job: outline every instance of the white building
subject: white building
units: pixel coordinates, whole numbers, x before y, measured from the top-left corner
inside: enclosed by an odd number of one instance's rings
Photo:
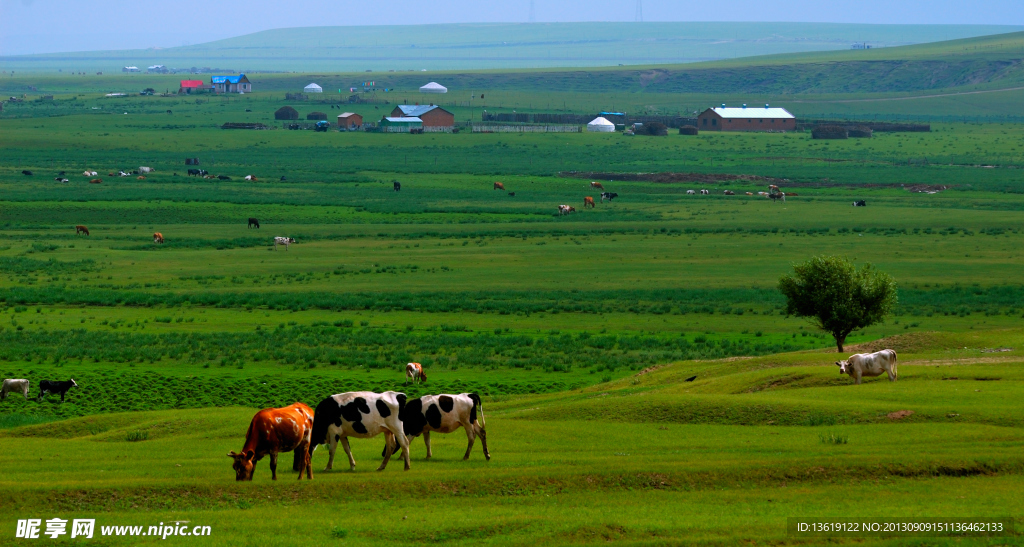
[[[420,93],[431,93],[442,94],[447,93],[448,89],[445,87],[435,82],[431,82],[419,88]]]
[[[311,83],[304,88],[304,92],[309,93],[323,93],[323,88],[315,83]]]
[[[587,132],[615,132],[615,125],[604,117],[598,117],[587,124]]]

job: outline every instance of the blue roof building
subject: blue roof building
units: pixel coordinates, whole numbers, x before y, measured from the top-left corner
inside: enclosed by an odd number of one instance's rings
[[[211,84],[215,93],[247,93],[252,92],[251,83],[243,73],[236,76],[211,76]]]

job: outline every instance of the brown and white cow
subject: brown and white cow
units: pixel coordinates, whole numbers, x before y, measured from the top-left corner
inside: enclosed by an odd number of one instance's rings
[[[153,234],[154,243],[164,244],[164,238],[162,234],[163,233],[157,232]]]
[[[558,206],[559,216],[569,214],[576,211],[574,207],[567,205],[563,204]]]
[[[75,227],[76,231],[76,235],[83,234],[83,233],[88,236],[90,235],[89,231],[87,227],[83,225],[76,225]]]
[[[328,444],[330,454],[326,470],[332,469],[338,441],[340,441],[348,457],[351,471],[355,469],[356,464],[347,437],[371,438],[382,433],[386,434],[387,446],[393,450],[385,451],[383,460],[377,471],[384,470],[394,450],[395,439],[401,447],[406,471],[410,469],[408,441],[404,433],[401,418],[407,400],[404,393],[388,391],[383,393],[365,392],[340,393],[329,397],[320,402],[315,410],[312,439],[309,448],[310,455],[318,444]]]
[[[493,187],[494,190],[505,190],[503,183],[499,182],[494,182]]]
[[[595,189],[599,189],[604,190],[602,183],[593,181],[591,182],[590,183],[590,188]]]
[[[407,383],[410,379],[414,384],[418,381],[426,382],[427,378],[420,363],[408,363],[406,367],[406,371]]]
[[[463,460],[468,459],[476,437],[481,439],[485,459],[490,460],[486,436],[485,423],[480,396],[475,393],[463,393],[457,395],[445,394],[424,396],[407,402],[402,416],[403,430],[410,443],[413,438],[422,434],[427,448],[427,458],[432,457],[430,438],[430,432],[451,433],[461,427],[465,429],[468,439],[468,445]],[[385,447],[383,456],[395,444],[388,442]]]
[[[230,452],[228,456],[232,458],[237,481],[252,480],[255,463],[269,454],[272,479],[276,481],[277,457],[280,452],[294,451],[293,471],[299,471],[298,479],[301,480],[304,470],[308,479],[312,479],[311,451],[310,445],[314,414],[311,408],[299,401],[287,407],[263,409],[256,414],[251,421],[241,453]]]
[[[596,206],[593,198],[587,195],[584,199],[584,209],[588,206],[592,207],[590,208],[595,208]]]
[[[840,374],[847,374],[854,379],[857,385],[861,384],[862,377],[870,377],[881,376],[884,372],[888,375],[890,382],[895,382],[897,378],[897,353],[891,349],[885,349],[874,353],[866,354],[856,354],[851,356],[846,360],[836,362],[835,364],[840,367]]]

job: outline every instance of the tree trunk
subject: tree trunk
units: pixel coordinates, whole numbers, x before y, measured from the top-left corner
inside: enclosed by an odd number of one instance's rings
[[[843,353],[844,349],[843,345],[845,341],[846,336],[845,335],[843,336],[836,336],[835,339],[837,345],[837,349],[839,353]]]

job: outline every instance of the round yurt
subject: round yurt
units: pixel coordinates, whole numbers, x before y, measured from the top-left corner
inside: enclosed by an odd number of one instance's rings
[[[315,83],[311,83],[305,87],[304,90],[305,93],[323,93],[323,88]]]
[[[587,124],[587,130],[591,132],[615,132],[615,125],[604,117],[598,117]]]
[[[448,89],[445,87],[435,82],[431,82],[419,88],[420,93],[433,93],[442,94],[447,93]]]

